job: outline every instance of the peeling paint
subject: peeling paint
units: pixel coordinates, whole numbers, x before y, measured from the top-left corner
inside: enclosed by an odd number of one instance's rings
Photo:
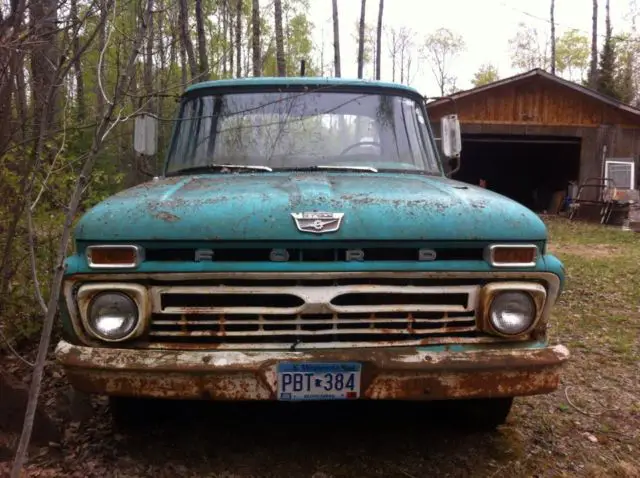
[[[86,213],[81,219],[76,230],[76,238],[80,240],[112,240],[123,238],[130,240],[209,240],[214,236],[222,240],[323,240],[327,237],[313,237],[296,229],[289,215],[293,212],[327,210],[346,213],[341,229],[329,235],[332,240],[354,240],[359,239],[399,241],[406,240],[546,240],[545,225],[537,215],[517,203],[482,188],[470,187],[443,177],[432,177],[410,174],[380,173],[375,175],[329,172],[317,172],[295,175],[279,172],[265,174],[215,174],[194,176],[187,178],[165,178],[133,188],[105,200]],[[166,222],[180,217],[180,228],[166,228]]]
[[[155,216],[155,217],[164,221],[169,222],[175,222],[177,221],[181,218],[169,212],[163,211],[160,212],[153,215]]]
[[[408,354],[406,348],[389,348],[373,351],[360,350],[320,351],[309,353],[287,352],[259,352],[149,351],[79,347],[61,341],[56,350],[56,356],[63,364],[70,382],[84,392],[151,397],[232,400],[274,400],[277,386],[275,368],[279,361],[357,361],[363,364],[361,393],[364,399],[403,399],[422,400],[527,395],[551,392],[557,388],[559,381],[558,369],[569,357],[569,351],[563,346],[515,350],[486,350],[482,352],[416,352]]]

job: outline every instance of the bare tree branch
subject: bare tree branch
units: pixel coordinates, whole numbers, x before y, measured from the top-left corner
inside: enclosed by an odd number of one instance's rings
[[[34,287],[36,298],[45,316],[48,312],[47,306],[43,298],[38,278],[34,239],[35,239],[35,233],[34,229],[32,211],[31,207],[27,207],[26,209],[28,228],[28,235],[29,251],[31,270],[34,283]]]
[[[19,478],[24,464],[31,435],[42,382],[42,377],[57,308],[57,302],[62,286],[64,271],[64,260],[71,234],[74,217],[81,199],[81,194],[89,180],[97,155],[101,148],[104,140],[113,127],[111,121],[115,106],[125,98],[125,93],[130,84],[134,69],[149,22],[150,9],[144,9],[145,13],[137,33],[136,40],[126,66],[117,81],[112,102],[106,106],[102,118],[95,132],[91,149],[78,178],[67,210],[63,232],[59,242],[57,264],[53,280],[36,361],[31,381],[28,401],[23,428],[11,473],[11,478]]]

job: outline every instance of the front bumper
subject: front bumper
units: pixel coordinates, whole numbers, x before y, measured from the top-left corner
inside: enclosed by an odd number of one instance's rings
[[[362,363],[361,399],[424,400],[517,396],[547,393],[554,391],[559,385],[559,368],[569,357],[569,351],[562,345],[540,348],[489,349],[458,352],[426,352],[413,348],[327,350],[308,352],[173,351],[97,348],[78,346],[62,341],[57,345],[56,356],[64,368],[69,381],[76,389],[89,393],[157,398],[227,400],[276,400],[276,364],[282,361],[306,362],[313,361],[349,361]]]

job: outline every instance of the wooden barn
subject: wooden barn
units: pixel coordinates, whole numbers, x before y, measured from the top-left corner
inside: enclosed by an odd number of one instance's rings
[[[516,200],[537,211],[559,212],[564,193],[575,196],[580,185],[584,185],[581,197],[599,201],[604,185],[614,184],[618,190],[637,190],[640,177],[638,169],[640,150],[640,110],[594,91],[536,68],[531,71],[430,102],[427,107],[436,137],[440,135],[439,119],[446,114],[457,113],[461,123],[463,145],[460,170],[453,177],[457,179],[477,184],[482,180],[486,181],[486,187]]]

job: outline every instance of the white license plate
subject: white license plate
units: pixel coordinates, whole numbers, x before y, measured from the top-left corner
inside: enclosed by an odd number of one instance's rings
[[[356,399],[360,397],[361,363],[294,363],[284,362],[277,365],[277,400],[291,401],[296,400],[333,400]]]

